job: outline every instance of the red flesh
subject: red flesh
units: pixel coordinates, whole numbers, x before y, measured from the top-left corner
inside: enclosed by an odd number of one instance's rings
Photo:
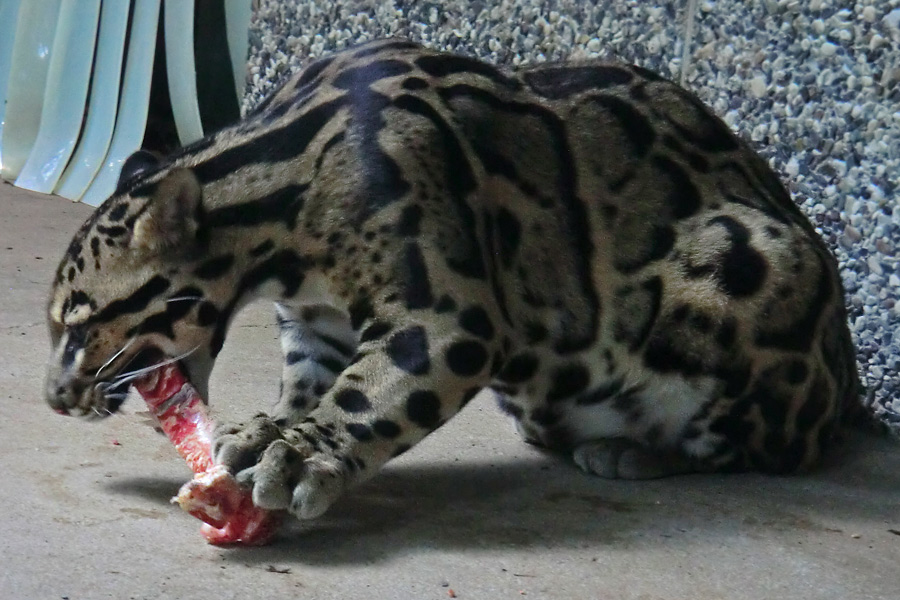
[[[163,367],[138,381],[135,386],[168,438],[195,473],[193,480],[185,484],[174,499],[183,509],[205,522],[200,531],[210,543],[218,545],[231,544],[261,545],[267,543],[275,534],[282,518],[282,512],[264,510],[253,505],[250,490],[239,485],[224,467],[213,463],[211,451],[213,424],[208,415],[203,400],[177,366],[173,364]]]

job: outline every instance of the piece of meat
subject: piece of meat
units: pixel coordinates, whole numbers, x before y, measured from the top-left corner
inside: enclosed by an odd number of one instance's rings
[[[224,466],[214,464],[211,452],[213,425],[201,397],[175,364],[169,364],[136,381],[135,387],[164,432],[194,472],[194,478],[183,486],[173,500],[190,514],[204,521],[201,531],[209,543],[219,545],[232,544],[261,545],[269,542],[276,532],[283,516],[283,512],[262,510],[253,504],[250,490],[239,485]]]

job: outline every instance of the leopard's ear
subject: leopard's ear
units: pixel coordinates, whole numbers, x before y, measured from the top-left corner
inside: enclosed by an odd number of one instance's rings
[[[159,181],[132,191],[133,196],[142,195],[149,196],[146,206],[139,214],[134,224],[129,245],[134,249],[158,253],[171,253],[180,254],[188,252],[197,247],[202,215],[202,190],[198,179],[190,169],[173,169]]]
[[[120,194],[124,192],[129,183],[141,175],[158,168],[163,163],[159,154],[146,150],[141,149],[131,154],[123,163],[116,186],[116,194]]]

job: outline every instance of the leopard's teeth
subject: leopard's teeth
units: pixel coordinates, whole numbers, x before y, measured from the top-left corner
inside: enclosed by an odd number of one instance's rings
[[[139,386],[145,389],[155,389],[158,383],[159,379],[159,370],[154,370],[137,380],[135,383],[141,385]]]

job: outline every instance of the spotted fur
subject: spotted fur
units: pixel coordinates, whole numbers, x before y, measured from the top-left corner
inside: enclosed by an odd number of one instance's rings
[[[159,160],[142,155],[127,163],[117,189],[75,236],[59,268],[48,308],[54,343],[47,385],[47,401],[59,411],[107,413],[118,407],[123,372],[175,356],[202,391],[236,311],[257,297],[276,300],[284,360],[281,394],[274,412],[218,431],[216,456],[254,489],[254,501],[265,508],[288,508],[304,519],[321,514],[348,484],[363,480],[456,414],[479,390],[492,389],[528,441],[570,453],[583,469],[608,477],[649,477],[688,471],[756,469],[788,473],[813,465],[857,401],[857,377],[835,261],[771,171],[690,93],[641,68],[595,63],[543,65],[507,72],[468,58],[434,52],[402,40],[386,40],[318,60],[285,84],[245,120]]]

